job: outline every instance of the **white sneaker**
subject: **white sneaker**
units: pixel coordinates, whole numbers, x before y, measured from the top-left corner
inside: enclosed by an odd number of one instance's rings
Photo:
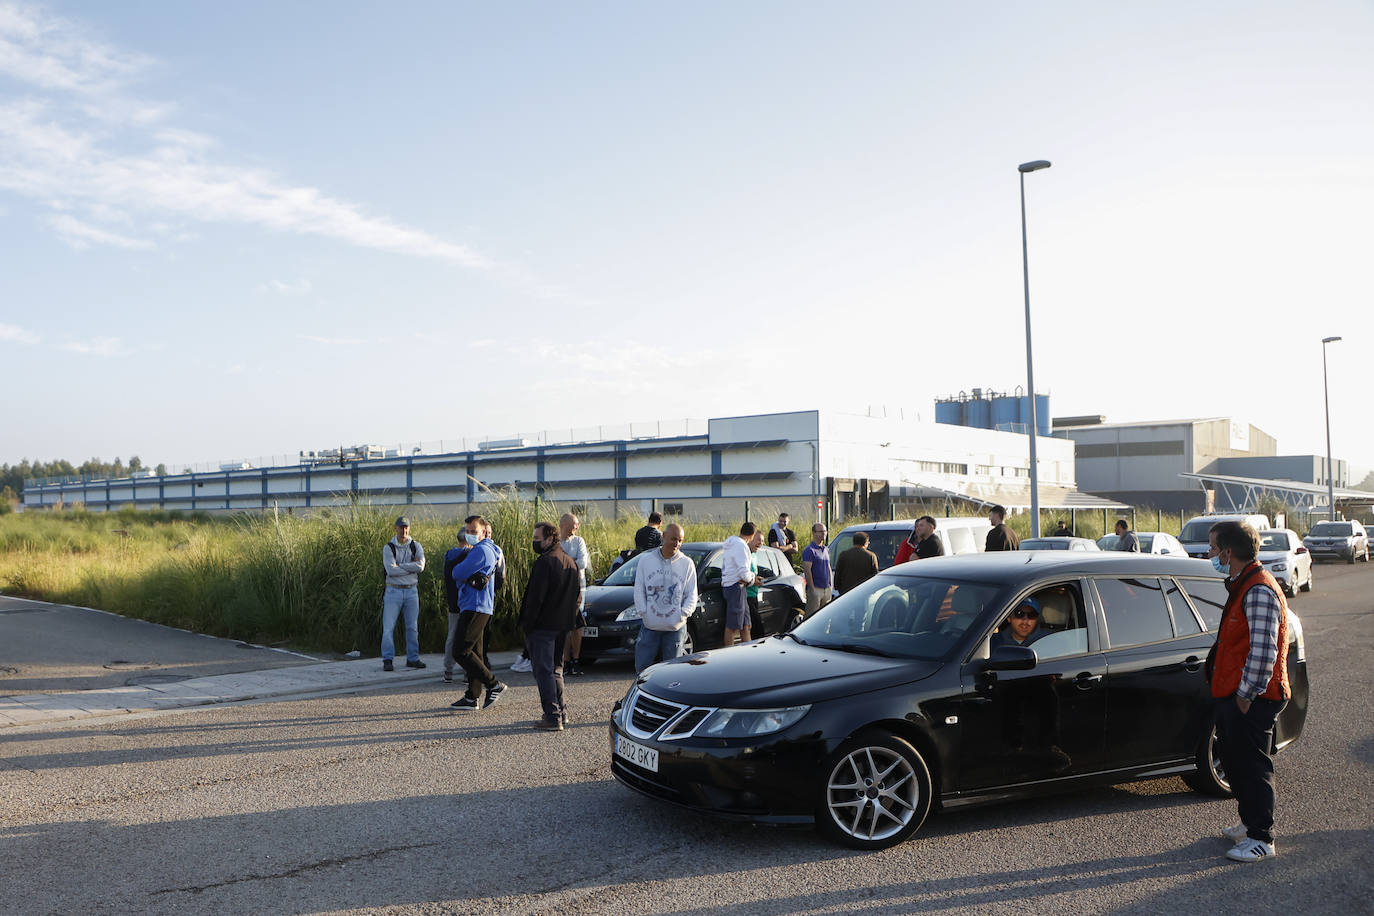
[[[1226,858],[1239,862],[1255,862],[1274,857],[1276,853],[1275,845],[1249,838],[1239,843],[1226,853]]]
[[[519,673],[528,673],[532,672],[532,663],[528,658],[522,657],[510,666],[510,670]]]
[[[1238,844],[1244,841],[1248,838],[1248,832],[1246,827],[1242,822],[1234,826],[1226,828],[1221,831],[1222,835],[1234,844]]]

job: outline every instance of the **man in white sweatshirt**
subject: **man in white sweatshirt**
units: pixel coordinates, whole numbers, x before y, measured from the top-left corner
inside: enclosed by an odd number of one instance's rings
[[[682,653],[686,622],[696,608],[698,593],[695,563],[679,549],[684,537],[682,525],[671,523],[663,530],[661,546],[639,554],[634,587],[634,603],[640,616],[641,624],[635,648],[635,664],[637,674],[652,665],[660,655],[664,661],[679,657]]]

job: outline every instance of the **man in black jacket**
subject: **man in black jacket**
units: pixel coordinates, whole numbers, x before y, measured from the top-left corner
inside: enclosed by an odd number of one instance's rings
[[[545,730],[563,730],[566,719],[564,700],[563,659],[568,631],[573,627],[576,617],[580,585],[577,565],[560,547],[559,529],[551,523],[541,522],[534,527],[532,545],[536,556],[522,601],[520,625],[525,634],[526,646],[541,699],[543,715],[535,727]]]

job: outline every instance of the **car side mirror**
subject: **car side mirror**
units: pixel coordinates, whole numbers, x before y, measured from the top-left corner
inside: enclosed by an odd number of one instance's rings
[[[983,671],[1012,671],[1033,669],[1036,665],[1037,657],[1033,649],[1028,646],[1003,645],[992,649],[989,657],[980,663],[979,668]]]
[[[1295,549],[1295,554],[1303,554],[1308,553],[1307,547],[1299,547]]]
[[[597,586],[601,586],[605,581],[605,577],[601,577],[603,578],[598,578],[593,580],[592,585]]]

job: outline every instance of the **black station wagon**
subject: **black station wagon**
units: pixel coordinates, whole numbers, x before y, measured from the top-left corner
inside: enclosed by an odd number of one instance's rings
[[[886,848],[914,835],[931,809],[1177,774],[1200,792],[1225,796],[1230,789],[1213,748],[1212,699],[1202,670],[1227,598],[1223,579],[1204,561],[1135,555],[1044,551],[982,554],[924,560],[885,571],[827,606],[790,632],[730,648],[702,652],[646,669],[613,711],[610,727],[612,773],[620,783],[652,797],[721,816],[773,823],[813,823],[836,841],[862,850]],[[1275,726],[1276,751],[1300,736],[1307,711],[1308,687],[1302,625],[1290,611],[1288,665],[1293,696]],[[1039,606],[1035,629],[1025,644],[1008,643],[1012,613],[1029,597]]]
[[[634,606],[634,585],[639,557],[634,556],[599,583],[586,589],[584,609],[587,625],[583,628],[580,661],[586,663],[601,659],[632,660],[640,626],[639,616]],[[681,551],[693,561],[698,571],[698,607],[687,621],[683,652],[722,646],[724,641],[725,606],[722,584],[723,542],[688,542],[681,545]],[[763,629],[760,636],[784,631],[799,622],[804,602],[804,578],[795,572],[785,554],[774,548],[762,546],[754,555],[762,583],[759,590],[759,621]]]

